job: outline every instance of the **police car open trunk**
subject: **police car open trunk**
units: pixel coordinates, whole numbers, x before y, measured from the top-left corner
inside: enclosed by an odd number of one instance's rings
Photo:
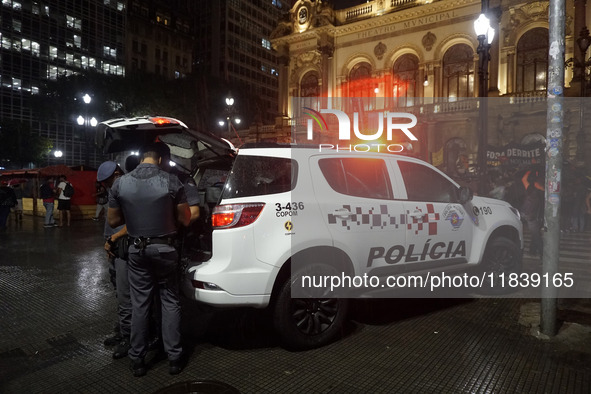
[[[118,118],[102,122],[96,127],[95,144],[106,154],[117,155],[116,162],[124,163],[127,156],[134,154],[147,144],[158,141],[164,142],[169,146],[171,153],[172,171],[185,183],[192,178],[199,190],[200,202],[200,216],[185,233],[183,245],[191,259],[207,259],[207,255],[211,253],[211,218],[213,208],[219,199],[223,183],[236,155],[236,149],[230,142],[211,133],[204,131],[190,130],[181,120],[160,116],[145,116],[133,118]]]

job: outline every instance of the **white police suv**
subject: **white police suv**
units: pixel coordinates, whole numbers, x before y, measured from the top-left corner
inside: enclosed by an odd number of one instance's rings
[[[439,281],[446,275],[469,272],[476,267],[482,272],[470,286],[486,289],[494,276],[520,272],[523,243],[522,226],[518,211],[503,201],[473,196],[469,189],[460,186],[436,168],[420,160],[400,155],[380,153],[373,154],[272,144],[243,146],[237,152],[228,142],[216,140],[212,135],[203,136],[180,127],[175,132],[157,137],[170,145],[172,153],[191,162],[191,172],[202,198],[202,217],[193,237],[186,238],[184,256],[187,264],[183,289],[189,298],[218,307],[248,306],[271,309],[276,330],[284,345],[291,348],[305,349],[326,344],[340,335],[347,316],[348,305],[352,297],[387,296],[410,282],[401,279],[413,277],[415,286],[421,277],[426,283],[436,277]],[[128,127],[106,122],[101,134],[117,141]]]

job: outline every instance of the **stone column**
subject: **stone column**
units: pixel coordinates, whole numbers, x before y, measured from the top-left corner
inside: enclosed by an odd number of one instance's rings
[[[442,66],[440,62],[434,62],[433,65],[433,97],[436,98],[442,97],[443,85],[443,83]]]
[[[281,117],[288,117],[289,115],[288,109],[289,91],[289,63],[290,65],[289,50],[285,47],[281,54],[278,58],[279,68],[278,95],[279,93],[278,108],[278,113],[281,114]]]
[[[322,76],[322,80],[321,97],[324,98],[332,96],[331,93],[330,88],[332,77],[332,62],[333,58],[334,48],[331,44],[327,44],[319,48],[321,55],[321,65],[320,65]]]
[[[574,0],[574,25],[573,29],[574,49],[574,56],[575,62],[573,70],[573,80],[571,81],[580,82],[581,78],[581,73],[582,69],[580,65],[585,63],[585,54],[582,53],[577,43],[577,39],[579,38],[581,32],[586,26],[586,0]]]
[[[515,49],[514,47],[507,51],[507,93],[513,93],[515,90],[515,71],[516,67],[515,60],[516,62],[515,55]]]

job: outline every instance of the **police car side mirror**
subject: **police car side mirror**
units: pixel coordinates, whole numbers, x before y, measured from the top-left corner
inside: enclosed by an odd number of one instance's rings
[[[463,186],[461,186],[458,191],[458,202],[463,205],[472,200],[473,196],[473,193],[471,189],[467,187]]]

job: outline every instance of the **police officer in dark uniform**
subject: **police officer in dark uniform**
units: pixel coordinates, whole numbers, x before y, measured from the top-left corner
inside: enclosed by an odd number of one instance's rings
[[[106,242],[104,247],[108,254],[109,263],[113,267],[116,291],[118,303],[118,314],[119,332],[112,337],[106,339],[104,343],[106,346],[117,345],[114,350],[113,355],[113,359],[120,359],[128,356],[128,351],[130,347],[130,336],[132,311],[128,278],[127,263],[119,247],[123,247],[126,234],[125,226],[123,225],[113,228],[105,221],[104,234]],[[120,167],[113,161],[105,161],[99,167],[97,173],[97,182],[101,182],[109,191],[115,179],[123,173]]]
[[[178,251],[174,248],[178,225],[189,225],[190,213],[183,185],[176,176],[168,173],[159,168],[162,158],[161,148],[154,144],[150,144],[143,149],[141,162],[135,170],[117,179],[112,188],[109,200],[108,222],[112,227],[126,223],[131,245],[129,246],[128,267],[132,306],[131,345],[129,356],[132,361],[131,368],[134,376],[142,376],[146,374],[145,356],[148,350],[150,309],[155,291],[159,292],[162,308],[162,336],[164,347],[169,359],[169,374],[179,374],[182,369],[182,352],[180,328],[181,315],[177,269]]]

